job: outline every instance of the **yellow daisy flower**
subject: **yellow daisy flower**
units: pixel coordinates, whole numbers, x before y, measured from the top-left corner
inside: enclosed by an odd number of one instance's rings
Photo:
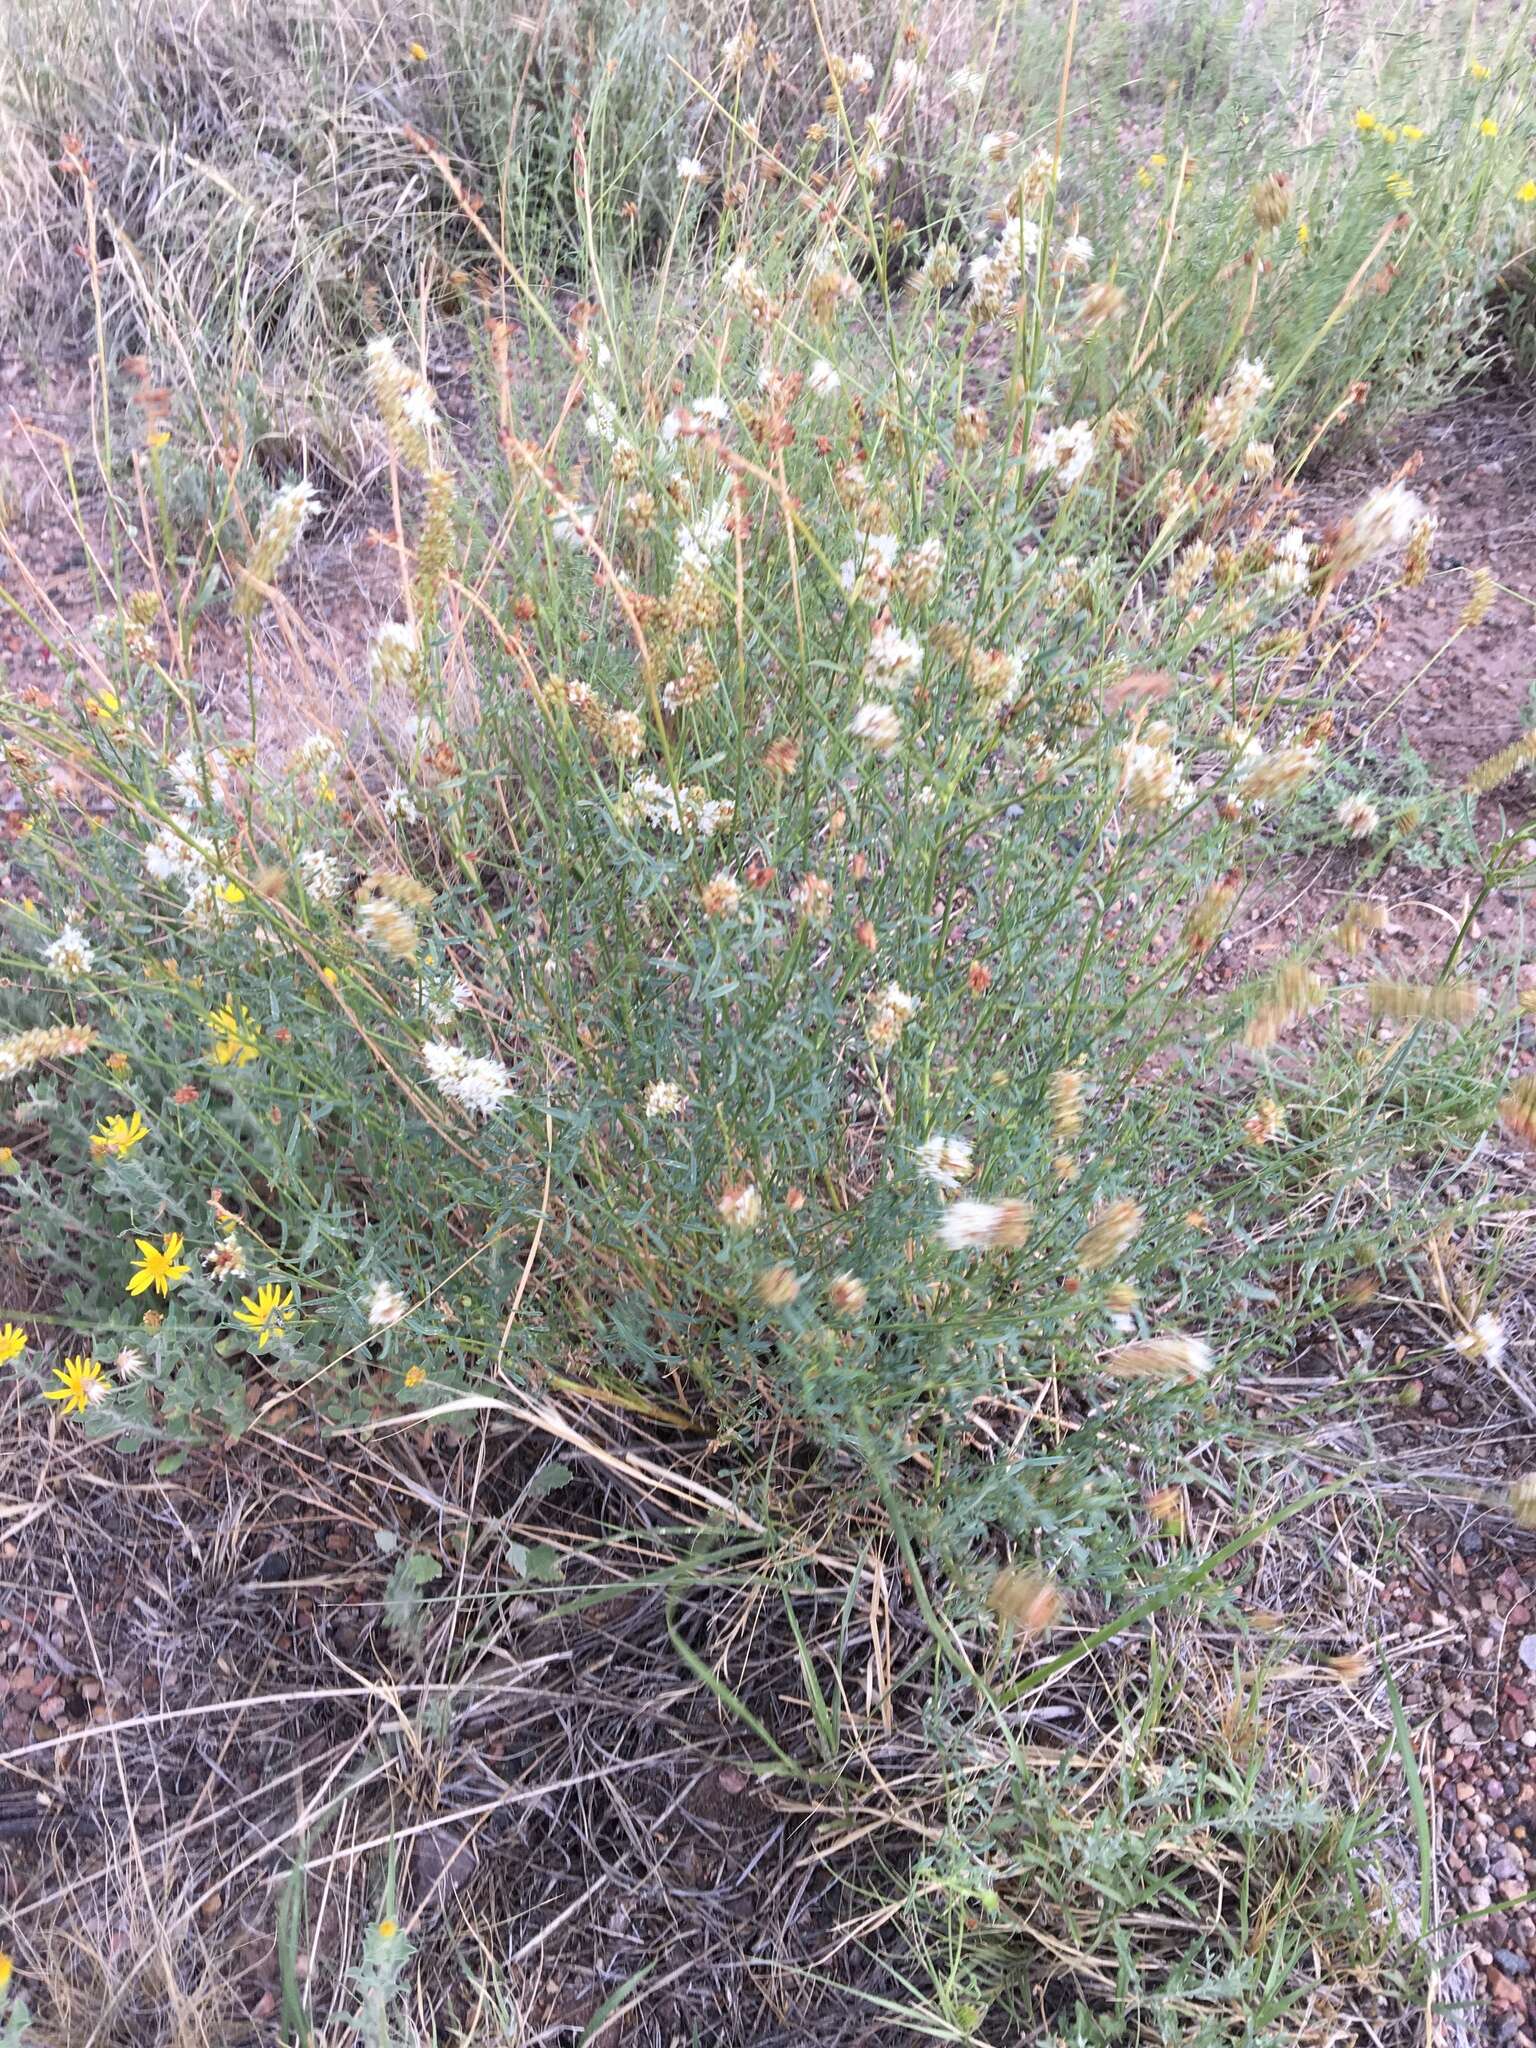
[[[1416,125],[1405,123],[1400,130],[1400,135],[1405,142],[1416,143],[1424,139],[1424,131]]]
[[[292,1290],[282,1288],[280,1283],[261,1284],[254,1296],[242,1296],[241,1307],[234,1312],[234,1319],[256,1333],[258,1349],[265,1348],[268,1343],[284,1335],[295,1316]]]
[[[1528,179],[1518,187],[1515,193],[1516,199],[1524,204],[1531,204],[1536,203],[1536,180]]]
[[[138,1143],[148,1135],[148,1127],[139,1111],[135,1108],[130,1117],[115,1115],[106,1118],[91,1136],[90,1144],[93,1157],[123,1157]]]
[[[104,1398],[110,1390],[101,1363],[86,1353],[68,1356],[62,1365],[53,1369],[53,1377],[60,1383],[57,1387],[45,1390],[44,1398],[61,1403],[64,1415],[83,1414],[88,1407]]]
[[[0,1328],[0,1364],[8,1363],[19,1357],[27,1347],[28,1339],[24,1330],[6,1321]]]
[[[1355,110],[1354,121],[1357,130],[1363,133],[1369,133],[1377,127],[1377,120],[1375,114],[1362,107]]]
[[[259,1057],[259,1030],[246,1006],[227,995],[225,1005],[210,1011],[205,1020],[214,1037],[212,1056],[217,1064],[243,1067]]]
[[[1485,117],[1479,124],[1479,134],[1485,138],[1490,139],[1496,138],[1499,132],[1498,124],[1493,118]]]
[[[176,1263],[184,1247],[184,1239],[181,1233],[174,1232],[164,1235],[159,1249],[147,1239],[135,1239],[140,1256],[137,1268],[127,1283],[128,1293],[138,1295],[154,1289],[164,1298],[168,1296],[170,1288],[189,1273],[190,1266]]]
[[[1470,75],[1475,81],[1483,81],[1491,76],[1491,71],[1488,65],[1477,60],[1470,60],[1468,67]]]

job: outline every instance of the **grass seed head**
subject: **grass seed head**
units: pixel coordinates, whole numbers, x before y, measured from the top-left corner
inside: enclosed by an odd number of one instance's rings
[[[70,1024],[31,1029],[0,1039],[0,1081],[14,1079],[51,1060],[78,1057],[90,1049],[97,1036],[93,1027]]]
[[[1293,192],[1290,178],[1285,172],[1268,174],[1254,186],[1250,194],[1250,206],[1256,223],[1262,230],[1273,231],[1284,225],[1292,210]]]
[[[1499,1120],[1509,1135],[1525,1146],[1536,1147],[1536,1072],[1519,1077],[1498,1104]]]

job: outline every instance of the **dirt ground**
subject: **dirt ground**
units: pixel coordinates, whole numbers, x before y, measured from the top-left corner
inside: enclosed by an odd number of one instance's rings
[[[50,1895],[49,1854],[73,1828],[107,1844],[122,1806],[105,1746],[87,1733],[196,1703],[190,1670],[228,1670],[227,1697],[273,1689],[296,1662],[331,1699],[310,1732],[287,1705],[223,1719],[198,1711],[163,1755],[154,1820],[170,1835],[225,1807],[238,1813],[266,1880],[340,1749],[371,1754],[380,1734],[367,1676],[350,1704],[344,1688],[367,1663],[387,1573],[375,1548],[376,1498],[349,1521],[301,1445],[280,1454],[293,1520],[281,1536],[242,1520],[255,1491],[234,1487],[226,1464],[196,1460],[173,1480],[102,1479],[103,1489],[138,1485],[153,1541],[134,1557],[135,1583],[99,1568],[122,1540],[117,1507],[76,1469],[67,1478],[81,1518],[52,1541],[53,1568],[37,1572],[36,1494],[12,1480],[0,1508],[0,1839],[29,1851],[0,1858],[0,1906],[37,1912]],[[1382,1410],[1384,1487],[1404,1531],[1375,1586],[1382,1634],[1424,1642],[1401,1682],[1435,1824],[1441,1913],[1461,1918],[1492,2042],[1536,2046],[1536,1540],[1482,1504],[1513,1475],[1536,1467],[1536,1306],[1518,1294],[1498,1301],[1510,1342],[1499,1374],[1448,1352],[1421,1375],[1413,1406]],[[1525,729],[1536,666],[1536,417],[1522,393],[1493,387],[1402,429],[1302,490],[1310,530],[1323,528],[1402,463],[1441,519],[1429,585],[1385,599],[1347,697],[1345,725],[1389,751],[1407,740],[1447,787]],[[616,1953],[643,1954],[717,1930],[724,1956],[736,1916],[762,1907],[762,1871],[783,1887],[799,1881],[793,1825],[751,1799],[727,1752],[683,1699],[664,1746],[594,1728],[593,1751],[634,1764],[593,1794],[616,1801],[609,1836],[633,1842],[634,1866],[613,1890],[614,1912],[655,1884],[676,1910],[615,1930]],[[64,363],[41,379],[15,359],[0,362],[0,502],[27,576],[16,602],[47,609],[60,640],[87,630],[102,588],[68,511],[60,450],[89,446],[86,370]],[[305,612],[321,622],[316,672],[354,674],[393,581],[377,535],[357,526],[310,550]],[[1322,851],[1297,864],[1286,891],[1249,904],[1210,964],[1213,988],[1256,973],[1334,915],[1355,884],[1357,855]],[[1418,980],[1435,971],[1473,900],[1475,875],[1396,864],[1374,889],[1391,913],[1377,968]],[[424,1831],[406,1877],[439,1890],[444,1918],[488,1880],[480,1855],[506,1818],[471,1836]],[[487,1793],[536,1757],[509,1694],[478,1728],[472,1754]],[[55,687],[59,664],[17,618],[0,610],[0,655],[18,689]],[[1456,627],[1471,570],[1485,563],[1502,588],[1488,619],[1423,672]],[[579,1895],[585,1874],[558,1869],[557,1828],[534,1829],[551,1922]],[[1536,801],[1518,784],[1480,805],[1476,829],[1484,845],[1536,815]],[[1507,890],[1486,903],[1477,930],[1507,955],[1523,949],[1522,896]],[[269,1943],[251,1928],[249,2020],[266,2022],[275,2010]],[[204,641],[201,686],[215,696],[239,661],[215,628]],[[644,1694],[632,1620],[602,1624],[605,1655],[634,1659],[636,1698]],[[1530,1220],[1512,1163],[1508,1209],[1513,1275]],[[594,2010],[601,1995],[572,1962],[570,2011]],[[764,2016],[755,2039],[803,2039],[786,2012],[781,2035]],[[192,1928],[217,1921],[222,1902],[193,1901]],[[806,1879],[806,1927],[814,1929],[814,1879]],[[211,1522],[203,1486],[224,1491]],[[584,1906],[573,1929],[599,1924]]]
[[[0,521],[17,553],[19,568],[0,554],[0,655],[13,689],[50,691],[60,679],[59,651],[87,635],[111,588],[112,544],[92,444],[92,362],[87,358],[63,360],[40,369],[0,353]],[[301,557],[294,612],[303,619],[302,635],[261,620],[262,731],[285,747],[336,715],[355,717],[369,635],[399,595],[399,563],[386,535],[353,509],[344,518],[312,529]],[[246,669],[241,628],[217,609],[200,619],[188,675],[205,710],[222,702],[245,703]],[[145,561],[139,574],[128,564],[125,586],[161,588],[158,570]],[[5,591],[44,631],[36,634],[3,601]],[[174,612],[175,593],[162,592]]]

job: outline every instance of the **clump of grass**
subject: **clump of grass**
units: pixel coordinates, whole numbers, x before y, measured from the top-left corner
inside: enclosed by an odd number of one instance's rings
[[[91,318],[79,289],[80,179],[94,184],[93,252],[101,262],[101,317],[116,352],[148,351],[216,375],[220,388],[252,377],[293,404],[345,348],[422,287],[439,306],[464,295],[479,246],[470,224],[424,167],[418,138],[433,137],[529,261],[551,261],[574,221],[576,170],[639,238],[654,237],[673,191],[687,95],[681,44],[661,10],[557,9],[536,23],[524,12],[443,5],[423,11],[265,4],[219,19],[171,10],[78,9],[32,0],[9,15],[0,47],[0,138],[6,164],[0,242],[6,307],[14,332],[78,340]]]
[[[419,155],[494,270],[492,312],[473,334],[485,432],[448,425],[415,342],[377,335],[366,354],[401,581],[360,676],[332,676],[298,745],[274,741],[273,642],[314,657],[295,578],[319,495],[307,479],[225,502],[187,550],[162,512],[155,438],[116,454],[147,514],[137,558],[56,701],[7,707],[24,898],[4,908],[10,1191],[44,1305],[0,1336],[23,1381],[72,1425],[157,1464],[306,1415],[338,1440],[384,1428],[450,1433],[514,1418],[765,1548],[846,1558],[877,1540],[921,1620],[935,1753],[957,1698],[1012,1708],[1121,1631],[1212,1583],[1212,1563],[1148,1549],[1146,1507],[1211,1439],[1253,1440],[1240,1383],[1469,1196],[1466,1161],[1494,1120],[1513,996],[1478,1003],[1458,941],[1433,989],[1379,999],[1366,916],[1213,1006],[1198,976],[1234,905],[1285,857],[1291,811],[1330,770],[1329,668],[1307,660],[1389,581],[1428,575],[1433,518],[1398,477],[1328,536],[1298,526],[1285,484],[1337,418],[1336,381],[1358,363],[1412,366],[1400,308],[1448,308],[1506,220],[1493,173],[1513,137],[1479,134],[1458,79],[1414,175],[1421,215],[1379,217],[1377,159],[1304,189],[1313,238],[1281,244],[1298,196],[1202,188],[1191,167],[1129,186],[1084,235],[1066,109],[1039,139],[976,132],[987,83],[837,51],[802,155],[765,157],[735,102],[722,123],[733,197],[710,235],[688,172],[651,265],[615,259],[610,188],[577,179],[573,308],[504,245],[435,141]],[[1031,1789],[969,1720],[921,1796],[952,1804],[913,1881],[907,1959],[954,1939],[929,2031],[968,2039],[993,2006],[1024,2025],[1028,1955],[1111,1945],[1105,1904],[1131,1888],[1157,1928],[1114,1949],[1119,2003],[1216,2038],[1250,2000],[1281,2024],[1302,1949],[1374,1969],[1391,1945],[1350,1885],[1356,1839],[1301,1798],[1191,1758],[1156,1829],[1138,1765],[1094,1818],[1065,1778]],[[945,115],[947,212],[909,247],[885,206],[893,140],[912,101]],[[675,1654],[797,1784],[817,1777],[670,1616]],[[424,1656],[438,1559],[406,1550],[384,1596],[400,1657]],[[351,2023],[381,2031],[410,1954],[371,1920]],[[215,714],[194,677],[211,620],[240,648],[245,698]],[[702,1460],[573,1435],[563,1401],[709,1454]],[[840,1754],[837,1699],[811,1657],[802,1673],[825,1766]],[[1346,1225],[1358,1193],[1413,1166],[1414,1196]],[[554,1566],[519,1534],[505,1554],[522,1594]],[[1239,1902],[1214,1930],[1188,1901],[1192,1883]],[[1049,1927],[1028,1918],[1042,1868],[1058,1874]],[[1331,147],[1390,151],[1374,116]],[[1446,280],[1451,228],[1470,265]]]

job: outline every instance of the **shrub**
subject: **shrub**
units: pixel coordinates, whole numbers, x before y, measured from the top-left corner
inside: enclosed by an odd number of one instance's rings
[[[428,386],[387,341],[370,349],[370,382],[415,510],[400,617],[373,645],[368,725],[320,732],[278,761],[260,725],[210,725],[165,656],[164,611],[151,592],[128,597],[57,714],[27,708],[12,756],[32,805],[25,853],[46,902],[12,923],[21,1028],[89,1020],[98,1038],[68,1081],[32,1082],[20,1185],[78,1341],[143,1349],[148,1368],[102,1412],[153,1439],[242,1417],[286,1382],[309,1386],[338,1420],[400,1400],[429,1411],[503,1370],[568,1370],[659,1404],[701,1398],[735,1428],[768,1400],[891,1473],[929,1428],[964,1441],[978,1401],[1065,1372],[1093,1408],[1168,1416],[1207,1398],[1205,1336],[1220,1321],[1228,1365],[1261,1333],[1231,1319],[1225,1230],[1386,1165],[1405,1137],[1379,1101],[1357,1131],[1338,1109],[1362,1096],[1359,1067],[1281,1061],[1248,1084],[1293,1106],[1289,1140],[1257,1155],[1214,1090],[1242,1026],[1196,996],[1197,971],[1292,797],[1317,775],[1331,721],[1300,659],[1309,629],[1383,553],[1422,575],[1432,522],[1397,486],[1324,547],[1287,525],[1265,436],[1274,380],[1248,355],[1170,412],[1176,358],[1125,361],[1129,316],[1095,316],[1109,285],[1058,216],[1048,153],[1011,168],[1006,224],[953,291],[942,244],[908,291],[873,311],[850,275],[842,220],[723,250],[713,288],[678,312],[699,347],[693,379],[670,403],[617,317],[578,330],[567,422],[584,406],[581,476],[517,435],[502,478],[459,477]],[[1078,1569],[1125,1501],[1046,1475],[1097,1459],[1095,1427],[1029,1471],[992,1460],[968,1527],[1049,1528]],[[248,635],[301,539],[314,494],[297,484],[274,496],[234,587]],[[147,1233],[197,1250],[144,1332],[125,1289],[128,1240]],[[1138,1343],[1201,1339],[1109,1403],[1115,1318]],[[1453,1052],[1418,1044],[1385,1060],[1386,1088]],[[149,1135],[119,1147],[91,1136],[102,1118],[139,1112]],[[1414,1145],[1467,1131],[1461,1096],[1449,1116]],[[276,1304],[259,1328],[234,1305],[243,1291]],[[849,217],[875,189],[855,157]],[[503,357],[501,403],[517,421],[516,380]],[[1328,1266],[1327,1236],[1287,1253]],[[1285,971],[1312,983],[1317,943]],[[1322,994],[1277,1010],[1290,1027]]]

